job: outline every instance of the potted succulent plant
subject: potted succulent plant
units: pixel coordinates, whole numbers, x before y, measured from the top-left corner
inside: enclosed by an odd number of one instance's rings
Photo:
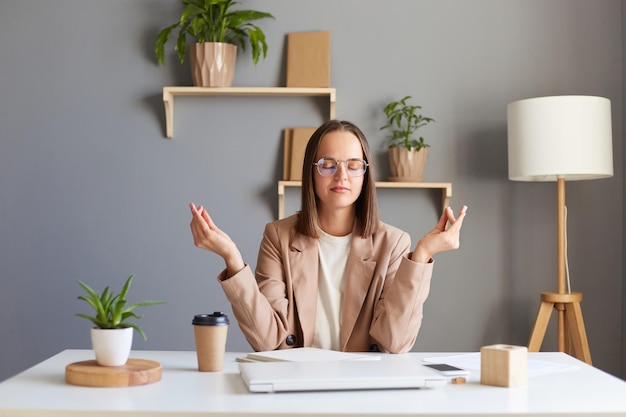
[[[384,111],[387,118],[387,123],[379,129],[389,129],[392,133],[387,139],[391,174],[390,181],[407,181],[422,182],[428,153],[428,145],[422,136],[415,137],[417,130],[431,123],[434,119],[422,115],[417,111],[421,110],[421,106],[407,103],[412,97],[406,96],[399,100],[391,102],[385,106]]]
[[[122,291],[115,295],[108,286],[99,294],[82,281],[78,280],[78,284],[86,291],[87,295],[81,295],[77,298],[86,302],[95,310],[95,316],[79,313],[75,314],[92,322],[96,326],[91,329],[92,347],[95,353],[97,364],[105,366],[117,366],[124,365],[128,359],[132,344],[133,329],[137,331],[146,339],[146,335],[136,323],[128,320],[132,318],[138,319],[142,317],[134,312],[136,308],[146,306],[165,303],[164,301],[156,300],[137,302],[129,305],[126,299],[127,294],[133,281],[134,275],[130,275],[123,286]]]
[[[252,10],[231,10],[238,2],[231,0],[182,0],[184,7],[179,20],[175,23],[161,30],[155,39],[154,50],[159,64],[164,64],[164,48],[173,30],[178,29],[177,41],[174,48],[177,52],[180,63],[183,64],[187,50],[187,35],[193,42],[188,48],[194,86],[213,87],[227,87],[232,85],[238,45],[244,52],[249,44],[254,65],[256,65],[261,56],[265,59],[267,52],[267,46],[264,32],[252,22],[263,18],[275,18],[269,13]]]

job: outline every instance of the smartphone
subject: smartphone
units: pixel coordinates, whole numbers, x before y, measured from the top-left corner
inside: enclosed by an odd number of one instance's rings
[[[423,365],[432,369],[436,371],[445,376],[467,376],[471,373],[469,371],[461,368],[456,367],[446,364],[438,364],[424,363]]]

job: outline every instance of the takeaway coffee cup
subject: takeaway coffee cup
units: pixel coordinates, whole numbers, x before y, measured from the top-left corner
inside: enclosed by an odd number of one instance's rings
[[[195,315],[192,322],[194,329],[198,366],[198,370],[202,372],[214,372],[223,370],[224,359],[227,335],[227,331],[229,322],[227,315],[222,312],[215,312],[212,314],[201,314]]]

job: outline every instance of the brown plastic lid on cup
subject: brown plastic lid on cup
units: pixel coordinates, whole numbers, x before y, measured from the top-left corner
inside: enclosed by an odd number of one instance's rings
[[[192,323],[193,325],[208,326],[227,326],[229,323],[228,316],[222,312],[215,312],[212,314],[199,314],[194,316]]]

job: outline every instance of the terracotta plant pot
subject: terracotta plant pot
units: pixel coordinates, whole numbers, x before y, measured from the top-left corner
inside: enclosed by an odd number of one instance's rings
[[[194,86],[203,87],[231,87],[234,78],[237,50],[237,46],[229,43],[207,42],[205,43],[194,43],[189,46],[189,56]]]
[[[424,178],[424,172],[426,164],[428,152],[428,148],[424,147],[418,151],[413,148],[409,149],[402,147],[392,147],[388,149],[389,160],[391,175],[388,181],[403,182],[423,182]]]

